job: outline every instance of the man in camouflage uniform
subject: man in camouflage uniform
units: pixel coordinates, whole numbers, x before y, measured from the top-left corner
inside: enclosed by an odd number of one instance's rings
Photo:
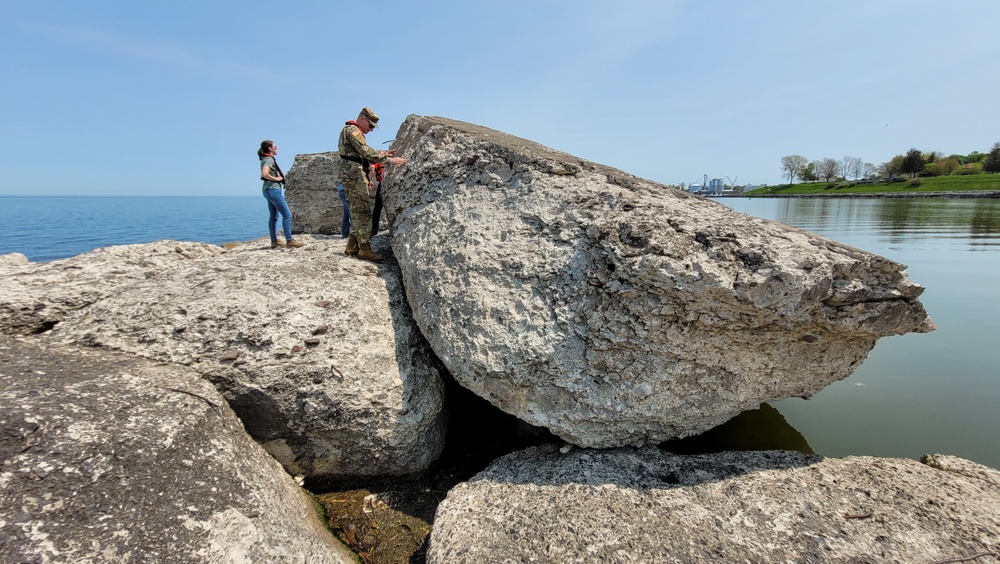
[[[377,127],[378,117],[370,108],[364,107],[356,120],[347,121],[340,134],[338,148],[340,159],[340,180],[344,187],[351,214],[351,229],[345,253],[366,260],[378,262],[383,258],[370,249],[372,223],[371,210],[371,194],[372,186],[368,174],[370,163],[405,165],[406,159],[395,156],[395,150],[379,151],[367,146],[365,135]]]

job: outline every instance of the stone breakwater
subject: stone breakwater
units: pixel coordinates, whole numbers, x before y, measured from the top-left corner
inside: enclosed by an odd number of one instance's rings
[[[69,259],[36,265],[14,255],[0,260],[0,561],[154,560],[196,562],[346,561],[342,548],[320,526],[299,485],[406,479],[430,469],[443,450],[448,411],[445,390],[459,385],[526,423],[549,429],[564,440],[508,454],[451,489],[437,512],[427,557],[429,562],[702,560],[917,561],[996,556],[1000,550],[1000,478],[997,471],[940,454],[917,461],[856,457],[833,459],[782,451],[681,456],[652,446],[661,439],[697,433],[765,400],[813,393],[850,373],[881,337],[934,328],[903,265],[787,226],[738,214],[717,204],[499,132],[444,118],[408,117],[396,138],[408,167],[390,168],[384,187],[389,234],[373,243],[388,259],[377,265],[345,257],[341,237],[303,233],[304,248],[271,250],[265,238],[232,248],[172,241],[100,249]],[[359,504],[365,517],[401,502],[397,497],[372,495]],[[310,161],[329,170],[330,158],[316,155],[292,165],[305,183]],[[318,201],[316,225],[326,225],[331,217]],[[329,184],[312,192],[332,196]],[[358,545],[368,558],[378,551]]]
[[[18,266],[6,273],[0,315],[11,333],[36,334],[48,343],[113,350],[156,361],[186,365],[214,384],[244,423],[246,430],[292,474],[319,481],[362,476],[406,475],[426,470],[443,448],[445,418],[440,365],[411,318],[395,265],[377,267],[342,255],[343,241],[339,238],[310,238],[310,246],[278,253],[257,242],[226,250],[213,245],[172,241],[104,248],[65,260]]]

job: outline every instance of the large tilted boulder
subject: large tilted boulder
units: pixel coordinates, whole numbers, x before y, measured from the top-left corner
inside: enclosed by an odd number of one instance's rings
[[[996,558],[1000,552],[1000,472],[955,457],[925,456],[926,465],[914,460],[861,457],[834,459],[783,451],[728,453],[680,456],[653,449],[574,450],[562,455],[556,446],[543,446],[507,455],[470,480],[453,488],[438,507],[428,554],[428,563],[535,562],[931,562],[974,557]]]
[[[280,466],[244,432],[243,426],[211,384],[186,367],[102,351],[45,345],[40,338],[0,338],[0,562],[355,562],[352,554],[323,526],[311,499]]]
[[[651,443],[699,433],[765,401],[810,395],[853,372],[881,337],[934,328],[917,298],[923,289],[907,279],[904,265],[791,227],[737,213],[717,203],[483,127],[442,118],[408,116],[393,144],[410,163],[389,168],[383,191],[396,254],[413,315],[430,344],[458,382],[506,411],[580,446],[598,447]]]
[[[286,200],[293,214],[293,230],[297,233],[325,234],[331,235],[340,233],[343,208],[338,194],[340,158],[338,152],[318,153],[296,155],[286,178]]]
[[[43,333],[47,342],[97,347],[189,366],[216,385],[252,435],[293,474],[319,481],[353,477],[415,474],[427,468],[443,448],[445,420],[440,365],[414,323],[403,294],[398,269],[391,260],[379,266],[343,256],[343,240],[305,237],[306,247],[293,250],[272,250],[264,239],[227,251],[211,245],[164,241],[95,251],[65,261],[4,267],[0,311],[19,313],[21,321],[7,325],[25,328],[20,334]]]

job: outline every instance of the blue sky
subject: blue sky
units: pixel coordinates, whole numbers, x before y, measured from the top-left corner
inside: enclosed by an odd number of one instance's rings
[[[947,154],[989,150],[1000,138],[1000,42],[995,38],[1000,6],[996,0],[842,0],[834,3],[803,0],[675,0],[447,2],[219,1],[40,1],[4,3],[4,85],[0,90],[0,129],[7,146],[0,195],[259,195],[256,149],[263,138],[276,140],[279,163],[287,170],[296,154],[335,150],[340,127],[366,104],[379,113],[381,127],[368,137],[372,146],[390,140],[408,114],[435,115],[480,124],[663,183],[692,183],[705,175],[754,184],[782,183],[781,156],[799,154],[814,159],[855,156],[877,165],[912,147]]]

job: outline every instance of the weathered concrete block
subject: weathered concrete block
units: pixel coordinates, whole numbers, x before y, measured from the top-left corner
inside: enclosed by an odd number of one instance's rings
[[[343,256],[343,239],[304,236],[307,246],[296,250],[270,249],[266,239],[244,244],[229,252],[212,245],[167,241],[102,249],[61,261],[0,267],[4,286],[0,301],[4,330],[20,334],[43,333],[47,342],[105,348],[190,367],[215,384],[251,433],[290,473],[320,480],[367,476],[416,474],[428,467],[443,449],[445,426],[442,368],[414,323],[403,293],[399,271],[392,259],[378,266]]]
[[[298,233],[306,233],[331,235],[340,234],[343,208],[338,194],[340,157],[338,152],[318,153],[296,155],[286,178],[286,200],[293,214],[293,232]]]
[[[220,394],[196,372],[180,365],[156,362],[106,351],[54,346],[40,338],[20,339],[2,336],[0,344],[0,562],[354,562],[353,556],[323,525],[312,502],[280,465],[249,437]]]
[[[389,167],[383,189],[395,250],[414,317],[431,345],[458,382],[508,412],[580,446],[601,447],[650,443],[700,433],[766,401],[811,394],[852,373],[881,337],[933,328],[918,298],[923,289],[907,279],[904,265],[779,223],[739,214],[719,204],[493,130],[442,118],[409,116],[397,134],[394,146],[409,164]]]
[[[551,444],[504,456],[469,481],[454,487],[437,509],[428,557],[428,563],[529,562],[917,562],[956,561],[973,557],[996,558],[1000,533],[1000,471],[951,457],[931,457],[943,470],[911,460],[852,457],[837,459],[779,451],[680,456],[653,449],[574,450],[564,455]]]

